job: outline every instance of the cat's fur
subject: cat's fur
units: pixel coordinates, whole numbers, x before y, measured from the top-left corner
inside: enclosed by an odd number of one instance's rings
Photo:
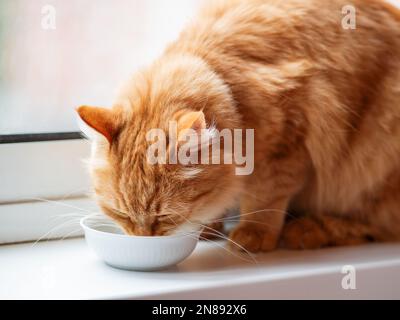
[[[323,246],[361,243],[372,240],[385,241],[400,240],[400,13],[396,8],[378,0],[227,0],[211,2],[153,65],[139,73],[130,81],[111,111],[86,107],[78,109],[83,120],[107,139],[97,138],[94,148],[91,171],[98,200],[105,212],[120,223],[128,233],[146,235],[167,233],[182,227],[211,222],[221,216],[226,208],[232,206],[236,197],[240,198],[242,220],[230,235],[232,240],[252,252],[273,250],[282,238],[284,246],[291,248],[315,248]],[[218,128],[255,128],[255,171],[248,177],[235,176],[232,165],[203,165],[200,172],[187,176],[183,165],[149,165],[146,161],[146,132],[152,128],[166,128],[170,119],[180,120],[183,113],[190,118],[181,127],[208,126],[214,122]],[[342,6],[354,5],[357,11],[356,29],[342,29]],[[302,217],[285,221],[288,212],[303,213]],[[203,111],[206,123],[199,116]]]

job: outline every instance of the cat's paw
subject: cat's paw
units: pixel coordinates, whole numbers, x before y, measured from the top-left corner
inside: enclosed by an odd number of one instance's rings
[[[294,220],[285,225],[282,234],[282,243],[283,247],[294,250],[298,250],[315,249],[327,246],[329,242],[329,238],[327,233],[319,223],[313,219],[305,217]]]
[[[274,250],[277,246],[278,241],[278,237],[274,234],[263,228],[256,227],[251,225],[239,225],[230,233],[230,243],[231,248],[241,251],[260,252],[260,251],[265,252]]]

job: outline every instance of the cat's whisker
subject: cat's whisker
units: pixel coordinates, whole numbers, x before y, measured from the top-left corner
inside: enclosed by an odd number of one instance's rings
[[[82,229],[80,228],[77,228],[73,229],[73,230],[69,232],[60,239],[59,240],[63,241],[67,238],[71,237],[71,235],[75,234],[73,233],[77,233]],[[78,236],[78,235],[79,234],[75,235]]]
[[[247,262],[251,262],[258,263],[258,262],[253,255],[249,254],[252,259],[247,259],[243,257],[243,256],[232,251],[227,248],[225,247],[227,246],[222,245],[216,241],[214,241],[205,237],[201,237],[200,235],[199,239],[213,244],[214,245],[227,252],[231,255]],[[204,232],[207,234],[213,235],[216,236],[214,233],[210,233]],[[219,239],[226,240],[228,240],[226,238],[222,238],[222,237]],[[190,236],[190,234],[187,234],[187,236]]]
[[[210,222],[217,222],[226,221],[226,219],[230,219],[239,218],[249,215],[251,215],[262,212],[268,212],[275,213],[273,212],[280,213],[286,213],[286,211],[278,209],[270,209],[266,208],[268,209],[263,209],[249,212],[236,215],[233,215],[221,218],[210,220]]]
[[[213,231],[212,235],[219,237],[231,243],[236,246],[243,251],[248,255],[252,257],[252,254],[246,249],[235,241],[231,239],[227,236],[221,232],[210,227],[205,225],[202,226],[205,228],[205,229]],[[204,234],[208,232],[203,230]]]
[[[233,244],[239,248],[247,254],[252,257],[251,253],[246,249],[242,246],[233,240],[231,239],[221,232],[213,228],[198,222],[192,221],[188,219],[174,210],[172,211],[176,212],[174,213],[182,217],[187,223],[192,224],[199,226],[201,226],[204,230],[204,228],[212,231],[219,235],[222,238],[228,241]]]
[[[208,239],[205,237],[199,236],[199,239],[203,241],[209,242],[213,244],[227,252],[235,257],[236,257],[247,262],[251,262],[258,263],[254,256],[246,252],[252,259],[250,260],[245,258],[241,255],[235,253],[230,250],[223,245],[222,245],[217,242],[212,240],[213,239]],[[201,233],[209,234],[215,236],[216,236],[220,239],[225,240],[230,240],[224,235],[221,236],[211,232],[204,232],[204,231]],[[182,233],[185,235],[190,237],[195,238],[191,233]],[[217,230],[210,228],[211,229],[215,231]],[[177,225],[176,222],[175,225]]]
[[[46,199],[44,198],[35,197],[31,198],[27,198],[27,200],[35,200],[35,201],[51,203],[51,204],[63,206],[68,207],[73,209],[90,213],[91,211],[87,209],[81,208],[80,207],[69,204],[63,202],[52,200]]]
[[[237,253],[234,251],[230,250],[224,245],[219,244],[217,241],[212,241],[214,240],[203,237],[200,237],[201,240],[209,242],[217,246],[227,252],[231,255],[242,260],[247,261],[245,262],[250,262],[258,264],[259,263],[255,257],[250,253],[245,252],[247,255],[251,257],[251,259],[248,259],[239,253]],[[222,238],[220,239],[225,240],[227,240],[228,239]]]
[[[85,213],[80,214],[79,212],[77,217],[73,216],[67,220],[61,223],[59,223],[55,226],[53,227],[38,238],[32,245],[32,247],[36,245],[39,242],[48,237],[49,239],[51,234],[63,228],[66,228],[74,225],[75,224],[79,225],[81,218],[86,216],[91,218],[92,219],[102,219],[98,212],[90,212],[89,214]],[[63,216],[63,214],[60,214],[60,216],[52,217],[60,219],[62,218],[68,218],[68,214],[67,213],[67,217]],[[110,219],[110,225],[114,225]]]
[[[55,222],[60,220],[72,218],[71,219],[77,218],[75,219],[80,219],[86,216],[88,214],[84,213],[74,212],[69,212],[71,213],[66,213],[58,214],[49,218],[49,222]]]
[[[248,195],[252,197],[258,201],[262,203],[263,202],[267,204],[267,201],[265,199],[261,199],[252,193],[242,188],[241,193]],[[296,216],[291,213],[287,210],[275,209],[272,208],[268,210],[276,210],[277,214],[279,212],[285,213],[285,215],[295,218]],[[245,212],[244,214],[246,214]]]
[[[80,188],[65,194],[60,200],[67,200],[69,197],[74,196],[82,196],[82,194],[86,194],[90,192],[91,191],[86,188]]]
[[[240,222],[253,223],[255,225],[260,225],[268,227],[279,231],[280,229],[280,228],[272,224],[267,223],[258,221],[256,220],[240,219]],[[239,222],[239,220],[228,220],[230,219],[223,221],[225,222]]]
[[[292,218],[296,219],[297,217],[293,215],[292,215],[286,211],[278,209],[266,208],[268,209],[263,209],[245,213],[243,213],[235,215],[229,215],[225,217],[209,220],[210,223],[219,222],[225,222],[234,221],[232,222],[238,221],[238,222],[243,220],[239,218],[249,215],[252,215],[256,213],[264,212],[271,213],[283,213],[287,215]]]
[[[52,228],[37,239],[31,246],[32,247],[36,246],[36,244],[49,236],[53,233],[59,230],[59,229],[69,227],[72,223],[76,223],[76,221],[72,221],[68,220]]]

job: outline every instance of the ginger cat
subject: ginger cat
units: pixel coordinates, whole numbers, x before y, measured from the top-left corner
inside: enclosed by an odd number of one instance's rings
[[[274,250],[280,243],[286,248],[307,249],[335,245],[357,244],[372,241],[395,241],[400,239],[400,11],[380,0],[227,0],[212,1],[203,8],[197,17],[150,67],[137,73],[127,84],[112,109],[81,106],[78,111],[82,120],[93,129],[94,140],[91,169],[97,199],[104,212],[119,223],[127,233],[141,235],[162,235],[216,221],[239,199],[242,219],[230,235],[231,239],[242,247],[253,252]],[[189,128],[207,129],[214,123],[217,129],[254,128],[254,172],[247,176],[235,175],[232,165],[201,165],[188,167],[180,164],[151,165],[146,160],[146,133],[153,128],[167,128],[169,120],[177,120],[180,132]],[[356,10],[356,29],[347,29],[342,27],[342,7],[352,5]]]

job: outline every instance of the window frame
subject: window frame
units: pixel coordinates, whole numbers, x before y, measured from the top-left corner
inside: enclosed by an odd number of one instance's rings
[[[90,154],[90,142],[83,138],[80,132],[27,134],[19,135],[0,135],[0,244],[30,241],[35,241],[41,238],[48,239],[76,236],[82,234],[80,230],[77,216],[97,209],[93,199],[89,198],[90,182],[88,171],[83,160],[88,158]]]
[[[50,141],[67,140],[71,140],[82,139],[84,138],[81,132],[53,132],[51,133],[41,133],[25,134],[27,133],[21,134],[6,134],[0,135],[0,144],[24,143],[29,142],[39,142]]]
[[[53,116],[63,118],[66,109],[54,109],[58,101],[42,101],[42,96],[49,92],[47,81],[53,77],[75,82],[77,73],[82,72],[85,84],[97,88],[82,96],[81,90],[67,96],[73,97],[73,106],[70,100],[64,104],[71,107],[87,103],[106,106],[112,103],[114,94],[101,96],[109,84],[115,85],[115,89],[123,85],[124,78],[129,79],[134,71],[149,64],[163,52],[166,45],[177,38],[186,23],[192,19],[193,15],[201,5],[201,1],[181,1],[175,2],[175,7],[164,1],[149,2],[139,1],[122,4],[126,9],[113,11],[106,10],[116,6],[110,5],[88,20],[93,25],[81,24],[79,29],[69,28],[69,14],[77,15],[77,21],[82,20],[82,8],[76,0],[71,7],[58,0],[51,5],[62,14],[55,16],[56,28],[44,29],[41,23],[46,14],[40,11],[41,6],[39,1],[37,10],[22,12],[27,17],[34,14],[32,22],[24,30],[34,30],[34,33],[23,33],[24,37],[15,42],[23,46],[14,45],[15,36],[10,45],[10,50],[25,49],[16,51],[23,53],[22,58],[31,47],[30,42],[20,41],[27,39],[40,40],[42,53],[31,60],[23,60],[37,65],[32,69],[39,68],[46,57],[51,59],[48,68],[54,72],[40,78],[33,72],[34,77],[28,81],[38,81],[46,91],[40,92],[39,99],[21,111],[12,109],[19,121],[22,111],[35,111],[41,121],[37,128],[49,127],[45,124],[52,124]],[[79,132],[42,133],[30,134],[4,134],[14,132],[13,126],[0,132],[0,243],[33,240],[44,230],[34,221],[38,219],[33,212],[52,215],[62,210],[42,201],[39,211],[37,197],[53,201],[66,202],[86,198],[90,185],[87,171],[79,159],[85,159],[89,156],[90,144],[81,137]],[[28,225],[37,231],[16,237],[10,235],[7,230],[17,229],[16,215],[24,226]],[[97,27],[110,20],[118,23],[114,32],[99,33]],[[73,67],[81,66],[71,74],[63,69],[53,69],[57,64],[66,61]],[[26,116],[16,130],[31,132],[30,124],[36,124]],[[99,69],[97,65],[106,62],[117,54],[121,63]],[[120,33],[113,50],[108,50],[104,43],[104,39],[115,39],[115,31]],[[33,110],[32,106],[43,104],[52,110],[51,117],[47,117],[43,109]],[[97,59],[96,67],[85,69],[83,61]],[[66,39],[68,47],[58,47],[60,42],[53,42],[58,31],[59,39]],[[22,106],[26,103],[30,103],[31,99],[27,90],[27,100],[16,101],[14,106]],[[54,130],[71,130],[72,126],[61,127],[55,121]],[[114,80],[100,83],[100,87],[96,87],[99,76]],[[67,48],[71,49],[63,59],[54,59]],[[86,8],[97,12],[96,2],[92,1]],[[16,74],[26,79],[26,68],[21,68]],[[98,41],[98,45],[87,45],[88,41]],[[11,25],[10,34],[17,30]],[[115,69],[111,76],[106,71]],[[82,36],[77,43],[76,35]],[[132,21],[132,9],[135,13]],[[36,25],[39,29],[31,29]],[[13,117],[5,121],[13,121]],[[20,80],[17,76],[14,81]],[[43,84],[40,79],[46,80]],[[49,53],[48,57],[43,52]]]

